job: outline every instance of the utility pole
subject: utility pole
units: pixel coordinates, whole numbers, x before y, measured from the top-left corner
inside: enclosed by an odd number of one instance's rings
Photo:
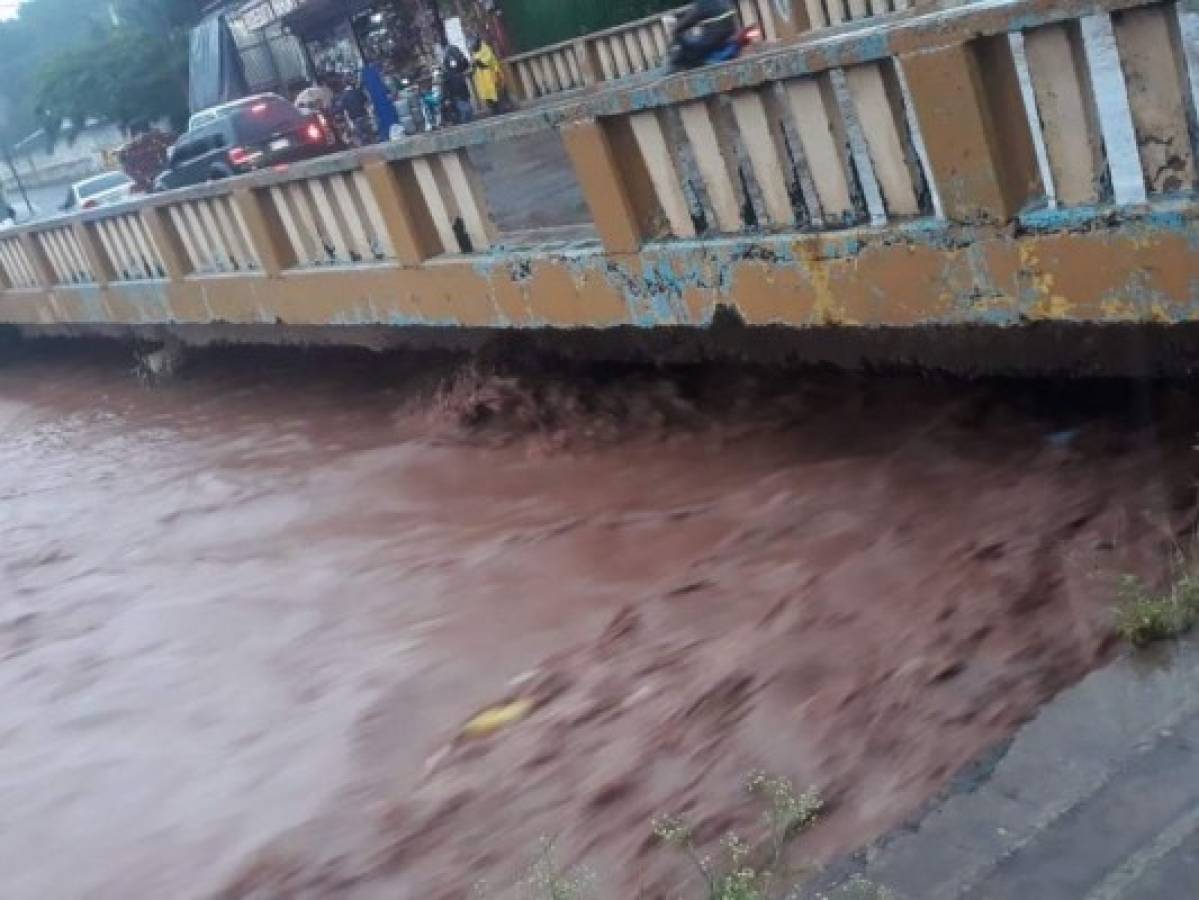
[[[21,194],[30,216],[34,215],[34,209],[30,200],[23,182],[16,167],[8,142],[4,140],[3,145],[5,160],[11,171],[17,186]]]
[[[14,161],[11,147],[6,136],[0,139],[4,157],[25,203],[30,216],[34,216],[34,209]],[[6,97],[0,95],[0,132],[6,131],[9,120],[9,104]]]

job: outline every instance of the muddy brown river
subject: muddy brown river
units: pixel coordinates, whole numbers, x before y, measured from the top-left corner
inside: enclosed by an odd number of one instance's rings
[[[1109,614],[1115,576],[1128,571],[1155,577],[1195,528],[1194,420],[1189,386],[1005,384],[702,367],[683,370],[545,368],[486,373],[449,357],[382,357],[297,351],[205,353],[172,380],[149,387],[133,375],[127,349],[54,344],[20,352],[0,367],[0,860],[4,898],[452,898],[482,879],[504,894],[544,836],[556,838],[562,860],[590,865],[601,897],[684,895],[683,870],[648,837],[654,814],[685,811],[708,842],[757,815],[738,788],[750,770],[766,769],[820,789],[829,811],[795,853],[813,863],[858,846],[912,813],[972,758],[1008,735],[1044,701],[1114,653]],[[463,739],[460,726],[484,707],[526,699],[530,716],[486,737]]]

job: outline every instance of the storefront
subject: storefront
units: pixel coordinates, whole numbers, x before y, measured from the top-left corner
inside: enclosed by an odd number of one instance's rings
[[[303,0],[237,0],[223,4],[223,10],[242,59],[248,85],[253,91],[274,91],[287,95],[310,81],[311,70],[301,44],[283,28],[282,17],[296,8]]]
[[[248,83],[253,91],[276,91],[290,97],[317,80],[332,82],[337,75],[357,74],[366,62],[377,66],[384,75],[407,76],[429,69],[440,34],[448,33],[451,40],[465,46],[467,33],[481,33],[501,52],[504,46],[495,0],[382,0],[226,0],[207,8],[224,12],[243,61]]]
[[[365,63],[373,64],[387,74],[407,72],[427,56],[436,39],[437,28],[430,4],[419,0],[307,0],[282,17],[284,28],[298,39],[314,72],[320,79],[339,74],[357,73]]]

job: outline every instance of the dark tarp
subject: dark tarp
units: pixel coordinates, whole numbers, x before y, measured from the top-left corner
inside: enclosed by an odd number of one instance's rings
[[[191,33],[189,67],[189,89],[190,109],[192,113],[246,96],[249,92],[242,61],[224,14],[216,13],[205,18]]]

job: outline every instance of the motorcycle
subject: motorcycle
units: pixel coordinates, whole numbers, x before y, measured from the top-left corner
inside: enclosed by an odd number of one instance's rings
[[[753,25],[739,29],[724,43],[716,47],[705,56],[697,60],[682,62],[681,48],[677,40],[676,29],[677,18],[668,15],[663,19],[669,34],[674,35],[670,49],[670,71],[678,71],[731,61],[737,58],[752,44],[762,42],[764,38],[763,29],[758,25]]]

